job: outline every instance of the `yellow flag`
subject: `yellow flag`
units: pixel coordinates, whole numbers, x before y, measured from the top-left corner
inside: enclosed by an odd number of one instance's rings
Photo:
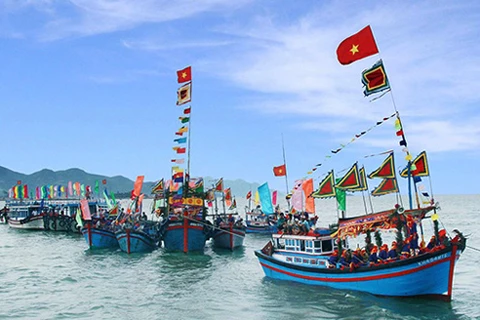
[[[259,205],[260,203],[260,199],[258,191],[256,191],[255,196],[255,197],[254,201],[255,205]]]

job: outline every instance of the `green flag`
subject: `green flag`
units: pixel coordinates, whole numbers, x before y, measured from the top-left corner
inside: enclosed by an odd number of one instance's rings
[[[97,180],[96,179],[95,186],[94,190],[97,195],[99,194],[99,181]]]
[[[344,190],[336,188],[336,195],[338,210],[342,211],[346,211],[346,193]],[[336,181],[337,184],[341,179],[342,178],[337,178]]]
[[[76,219],[76,221],[78,225],[81,229],[83,227],[83,223],[81,213],[80,208],[77,208]]]
[[[111,197],[114,207],[116,205],[116,201],[115,196],[113,192],[111,192]]]

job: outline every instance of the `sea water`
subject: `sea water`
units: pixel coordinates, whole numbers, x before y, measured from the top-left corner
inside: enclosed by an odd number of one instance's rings
[[[243,319],[476,319],[480,319],[480,252],[470,248],[480,249],[479,225],[480,211],[480,195],[438,196],[441,208],[439,215],[444,227],[450,232],[455,228],[469,236],[466,249],[456,267],[452,303],[414,298],[386,298],[358,292],[337,290],[266,278],[254,254],[254,250],[261,249],[269,239],[268,236],[247,234],[243,248],[233,252],[214,249],[208,241],[203,254],[168,253],[161,249],[145,254],[127,254],[117,250],[89,250],[83,236],[56,232],[17,230],[0,224],[0,319]],[[317,201],[319,224],[326,225],[337,220],[333,201]],[[362,197],[347,197],[347,211],[361,213],[364,203]],[[247,203],[237,200],[240,212]],[[383,200],[386,208],[391,207],[391,201]],[[144,207],[146,212],[152,206],[147,202]]]

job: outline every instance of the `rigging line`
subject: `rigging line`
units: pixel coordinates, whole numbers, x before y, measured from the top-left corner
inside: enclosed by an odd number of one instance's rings
[[[480,249],[479,249],[466,245],[466,247],[475,251],[480,252]]]

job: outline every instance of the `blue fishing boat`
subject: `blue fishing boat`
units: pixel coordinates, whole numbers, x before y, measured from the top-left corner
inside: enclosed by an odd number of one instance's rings
[[[142,221],[131,227],[125,227],[115,233],[116,238],[121,250],[127,253],[135,253],[150,252],[156,249],[160,246],[161,236],[161,230],[158,222],[148,221]]]
[[[330,236],[330,230],[326,229],[315,235],[304,236],[277,234],[273,236],[273,242],[269,242],[262,250],[254,251],[266,276],[275,279],[299,282],[311,285],[325,286],[339,289],[359,291],[381,296],[406,297],[421,296],[450,301],[452,294],[453,278],[455,265],[466,246],[466,239],[458,231],[454,237],[445,237],[430,249],[420,251],[407,257],[403,257],[371,263],[363,263],[359,265],[355,263],[345,264],[338,261],[335,253],[339,251],[337,238]],[[364,216],[350,219],[344,226],[344,230],[357,228],[361,230],[371,217]],[[431,207],[423,210],[408,210],[403,215],[422,215],[435,208]],[[383,217],[389,216],[392,212],[382,213]],[[384,223],[388,223],[388,219],[384,219]]]
[[[211,235],[211,224],[203,218],[201,214],[193,215],[195,214],[189,214],[187,210],[183,215],[174,214],[169,216],[166,224],[165,233],[163,237],[163,243],[166,250],[171,251],[180,251],[186,253],[194,251],[198,251],[203,252],[206,241]]]
[[[81,227],[81,232],[85,238],[86,241],[90,249],[111,248],[118,248],[119,244],[116,237],[115,232],[111,229],[106,229],[104,226],[100,227],[96,227],[97,224],[88,222],[82,229]]]
[[[261,213],[251,212],[246,212],[245,218],[246,228],[246,233],[267,234],[273,234],[278,231],[275,220],[274,221],[273,216],[267,215]]]
[[[233,250],[236,248],[242,247],[244,242],[246,231],[245,226],[241,225],[232,224],[228,226],[222,226],[216,227],[212,237],[214,247],[228,249]]]

